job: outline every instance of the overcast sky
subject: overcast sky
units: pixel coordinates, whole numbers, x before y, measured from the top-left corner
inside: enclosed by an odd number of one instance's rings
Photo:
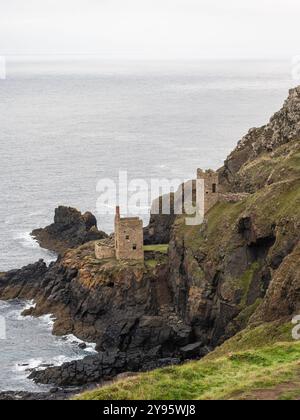
[[[180,59],[223,58],[286,58],[300,54],[300,0],[294,0],[0,0],[0,55],[96,54],[104,58]]]

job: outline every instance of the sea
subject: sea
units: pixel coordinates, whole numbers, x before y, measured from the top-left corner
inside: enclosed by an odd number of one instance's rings
[[[118,190],[126,187],[118,183],[120,171],[127,174],[128,182],[142,179],[147,186],[154,179],[185,180],[194,178],[198,167],[218,169],[239,140],[252,128],[266,124],[273,113],[280,109],[288,94],[288,90],[297,85],[290,61],[104,61],[94,57],[67,58],[55,57],[7,57],[6,62],[6,77],[0,78],[0,272],[19,268],[42,258],[48,263],[57,257],[39,247],[29,234],[33,229],[48,225],[53,221],[54,209],[59,205],[75,207],[81,211],[92,211],[98,219],[98,227],[109,233],[113,228],[113,210],[99,207],[99,185],[104,179],[114,182]],[[57,338],[51,335],[51,318],[36,319],[22,317],[21,313],[28,302],[0,302],[0,321],[6,321],[6,339],[0,338],[0,390],[42,390],[26,378],[30,369],[82,357],[93,350],[92,344],[84,351],[79,349],[74,337]],[[150,201],[141,214],[146,225],[149,218]]]

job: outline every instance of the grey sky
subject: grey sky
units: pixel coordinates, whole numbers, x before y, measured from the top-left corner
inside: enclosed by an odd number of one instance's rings
[[[300,7],[300,0],[0,0],[0,55],[95,54],[105,58],[165,58],[169,59],[176,58],[250,58],[257,57],[276,58],[281,57],[285,58],[300,54],[300,29],[299,25]]]

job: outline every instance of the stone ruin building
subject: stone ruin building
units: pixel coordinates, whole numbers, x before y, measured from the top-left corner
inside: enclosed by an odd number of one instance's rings
[[[118,260],[127,260],[144,261],[144,242],[143,221],[137,217],[121,218],[120,213],[120,208],[117,206],[115,220],[115,232],[114,237],[96,242],[95,247],[96,259],[104,259],[115,258]],[[211,170],[207,170],[197,169],[197,179],[204,180],[204,212],[205,216],[218,202],[237,203],[250,195],[246,193],[222,193],[219,181],[219,176],[218,172]]]
[[[219,182],[219,173],[212,170],[208,170],[204,171],[201,169],[197,169],[197,179],[201,179],[204,180],[204,214],[207,214],[210,209],[215,206],[218,202],[229,203],[236,203],[242,201],[250,195],[247,193],[239,193],[223,192]]]
[[[197,172],[197,179],[203,179],[204,181],[204,214],[206,214],[213,206],[219,202],[219,176],[217,172],[211,170],[203,171],[202,169],[198,169]]]
[[[115,258],[118,260],[129,260],[144,261],[144,244],[143,221],[137,217],[121,218],[120,213],[120,208],[116,207],[115,226],[114,242],[110,239],[97,242],[95,246],[95,250],[96,258],[99,259]]]

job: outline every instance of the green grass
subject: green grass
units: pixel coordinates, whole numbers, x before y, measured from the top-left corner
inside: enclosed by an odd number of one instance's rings
[[[286,401],[293,400],[300,400],[300,382],[298,385],[298,389],[296,390],[287,391],[283,393],[279,396],[278,400],[282,400]]]
[[[240,283],[241,289],[242,287],[243,295],[241,304],[244,308],[245,307],[247,303],[247,299],[252,280],[255,273],[259,268],[260,266],[258,262],[256,262],[251,265],[248,270],[246,270],[244,274],[238,283]]]
[[[239,174],[244,177],[245,181],[247,179],[250,184],[255,185],[260,185],[260,188],[264,186],[271,175],[273,182],[295,178],[299,178],[300,174],[300,163],[299,140],[285,144],[278,148],[271,154],[266,152],[255,159],[248,162],[240,169]]]
[[[144,246],[144,251],[147,252],[158,252],[164,254],[168,254],[169,246],[168,244],[161,244],[157,245],[148,245]]]
[[[283,383],[299,379],[300,373],[300,342],[291,342],[291,324],[279,325],[275,323],[247,330],[231,340],[202,360],[157,370],[120,381],[108,386],[81,395],[76,399],[91,400],[137,400],[141,399],[152,400],[175,400],[198,399],[202,400],[243,399],[243,396],[260,389],[267,389],[275,387]]]
[[[146,260],[145,263],[147,267],[152,268],[154,268],[152,269],[156,268],[159,263],[157,260],[152,259],[150,260]]]

